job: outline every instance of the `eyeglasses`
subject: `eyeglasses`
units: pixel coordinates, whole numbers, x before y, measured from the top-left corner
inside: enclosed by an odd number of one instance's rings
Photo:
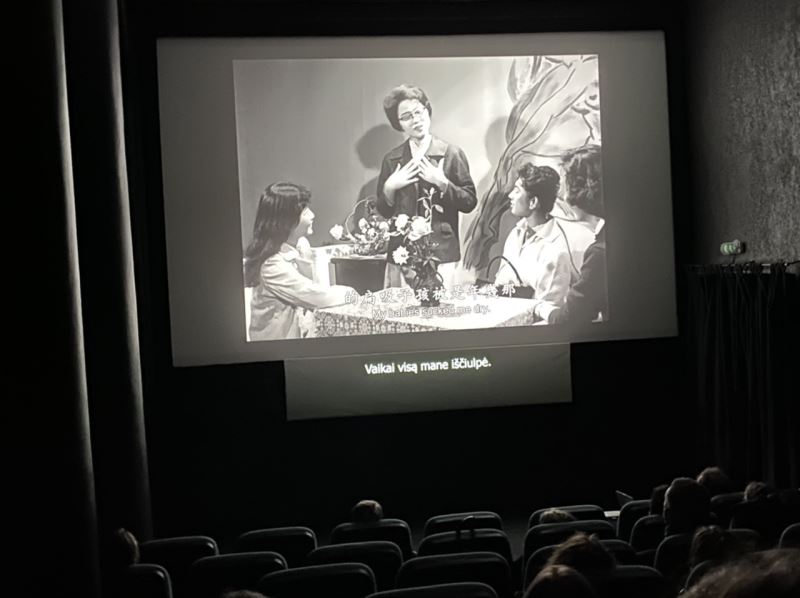
[[[399,120],[403,122],[409,122],[416,118],[421,118],[426,113],[426,109],[422,108],[418,108],[412,112],[407,112],[399,115]]]

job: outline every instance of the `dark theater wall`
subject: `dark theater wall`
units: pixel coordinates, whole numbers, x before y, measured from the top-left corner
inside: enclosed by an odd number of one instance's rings
[[[742,258],[761,262],[800,259],[800,117],[800,4],[795,0],[775,0],[765,3],[746,0],[702,0],[688,3],[687,27],[688,51],[688,90],[693,138],[693,200],[696,231],[694,244],[697,260],[703,262],[719,261],[719,243],[736,238],[747,242],[747,251]]]

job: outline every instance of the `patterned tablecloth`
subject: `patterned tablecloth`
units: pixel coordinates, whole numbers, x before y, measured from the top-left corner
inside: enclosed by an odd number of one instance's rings
[[[358,302],[329,308],[317,309],[314,313],[312,335],[319,337],[350,336],[448,330],[465,330],[532,325],[535,321],[534,312],[535,300],[502,297],[480,296],[466,296],[461,299],[448,299],[436,307],[421,307],[419,301],[412,298],[407,301],[380,301],[377,294],[372,297],[372,302],[364,301],[362,296]]]

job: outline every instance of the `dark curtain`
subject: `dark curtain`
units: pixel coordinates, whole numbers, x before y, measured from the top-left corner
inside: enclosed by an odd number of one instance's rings
[[[144,429],[137,317],[121,91],[119,26],[116,0],[85,0],[81,2],[46,1],[23,3],[24,43],[14,60],[23,61],[23,81],[8,88],[24,103],[20,112],[9,111],[10,120],[24,126],[21,148],[9,143],[22,165],[10,174],[27,189],[6,203],[12,211],[6,236],[19,240],[5,255],[15,274],[6,294],[13,304],[6,319],[19,338],[5,346],[13,355],[14,367],[8,367],[11,384],[4,396],[20,415],[6,418],[15,441],[8,459],[20,467],[20,484],[9,483],[6,494],[24,504],[8,511],[14,523],[23,525],[31,545],[14,549],[37,570],[25,578],[34,594],[59,592],[94,598],[102,595],[109,568],[104,565],[107,541],[116,527],[128,527],[144,540],[151,536],[149,488]],[[30,518],[17,521],[17,514],[29,512]]]
[[[704,266],[693,268],[688,275],[690,298],[690,345],[694,353],[700,451],[705,458],[721,466],[737,481],[762,480],[782,488],[795,487],[799,484],[800,433],[798,372],[800,368],[800,315],[800,284],[797,276],[788,272],[785,264],[773,264],[767,269],[755,263],[729,266]]]

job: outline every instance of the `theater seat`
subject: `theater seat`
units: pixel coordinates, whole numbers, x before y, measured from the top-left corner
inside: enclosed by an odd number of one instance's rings
[[[323,598],[327,597],[344,598],[363,598],[376,592],[374,575],[369,567],[361,563],[336,563],[303,567],[270,573],[262,578],[258,584],[258,591],[271,598]]]
[[[219,554],[217,543],[209,536],[182,536],[180,537],[166,538],[153,540],[140,543],[140,563],[150,563],[159,565],[165,568],[169,574],[173,593],[176,597],[180,598],[186,594],[189,572],[193,563],[199,559]]]
[[[122,576],[120,592],[116,595],[120,598],[172,598],[172,593],[169,573],[164,567],[153,564],[137,564],[127,567]]]
[[[503,525],[501,517],[496,513],[489,511],[473,511],[471,512],[456,513],[440,515],[429,518],[425,524],[423,535],[425,537],[438,533],[452,531],[456,531],[460,529],[494,529],[503,530]]]
[[[452,583],[402,589],[397,589],[373,594],[367,598],[497,598],[497,593],[489,586],[483,583],[471,582],[464,582],[462,583]]]
[[[543,508],[537,510],[533,512],[529,519],[528,528],[538,525],[542,513],[552,508],[559,509],[570,513],[579,520],[606,520],[605,513],[602,507],[596,505],[586,504],[581,504],[577,505],[571,505]]]
[[[227,554],[202,558],[195,562],[190,569],[189,584],[192,598],[217,598],[225,590],[257,590],[259,580],[269,573],[286,569],[287,565],[282,556],[274,552],[250,552]]]
[[[631,534],[630,544],[634,550],[638,553],[649,550],[655,550],[664,538],[665,530],[665,523],[662,515],[649,515],[639,519],[634,525]]]
[[[693,568],[691,570],[684,585],[685,590],[692,587],[718,564],[711,560],[707,560],[699,563]]]
[[[615,529],[611,523],[601,520],[581,521],[535,525],[527,531],[524,542],[523,559],[525,564],[535,551],[544,546],[559,544],[577,532],[584,532],[588,534],[597,534],[600,539],[615,539]]]
[[[743,492],[732,492],[713,496],[710,501],[710,510],[715,515],[718,525],[724,528],[728,527],[733,513],[734,507],[743,501]]]
[[[493,552],[475,552],[469,553],[416,557],[405,562],[399,570],[396,584],[397,588],[405,588],[461,582],[478,582],[486,584],[493,588],[499,598],[510,598],[512,594],[511,574],[509,564],[504,558]]]
[[[307,527],[297,526],[273,528],[250,531],[239,536],[235,543],[235,552],[259,552],[267,551],[276,552],[283,556],[289,567],[302,566],[307,555],[317,547],[317,540],[313,531]]]
[[[473,552],[494,552],[505,558],[507,562],[512,563],[511,546],[508,538],[504,532],[496,529],[472,529],[474,530],[442,532],[425,537],[420,544],[418,551],[419,556],[427,556],[441,554]]]
[[[617,538],[626,542],[630,542],[632,529],[634,525],[639,519],[648,515],[651,503],[648,498],[643,500],[636,500],[630,501],[622,506],[617,523]]]
[[[337,526],[331,531],[330,544],[338,544],[379,540],[393,542],[402,550],[404,560],[414,556],[412,545],[410,529],[406,522],[398,519],[383,519],[373,523],[343,523]]]
[[[789,526],[782,532],[779,543],[779,548],[800,548],[800,523],[796,523]]]
[[[654,561],[654,567],[667,579],[682,585],[689,572],[689,562],[690,550],[693,534],[688,533],[684,534],[675,534],[664,538],[657,548]]]
[[[376,588],[380,591],[394,588],[395,579],[398,571],[403,561],[401,550],[395,543],[383,541],[370,541],[364,542],[331,545],[318,548],[312,551],[307,557],[305,563],[308,566],[337,563],[361,563],[369,567],[375,576]]]

